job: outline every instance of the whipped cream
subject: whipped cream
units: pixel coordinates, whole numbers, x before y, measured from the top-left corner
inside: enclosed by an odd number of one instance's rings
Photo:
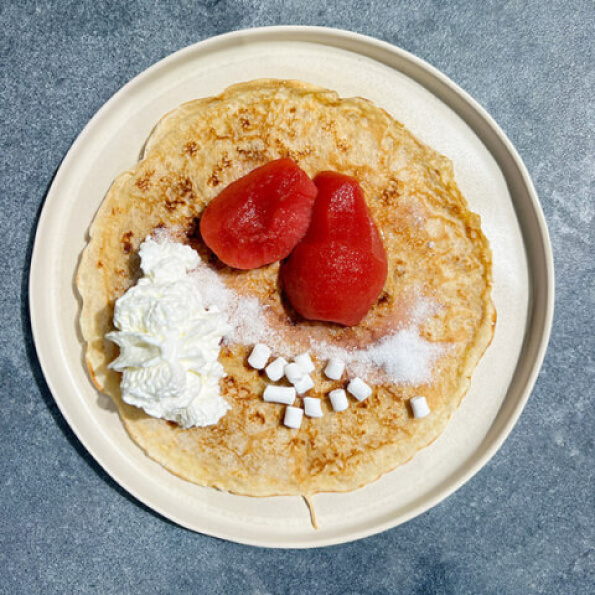
[[[106,337],[120,346],[120,355],[108,367],[122,373],[121,385],[122,397],[125,402],[143,409],[151,416],[173,421],[184,428],[216,424],[230,407],[220,394],[219,381],[225,374],[218,358],[222,337],[231,330],[224,315],[215,305],[205,309],[198,279],[187,273],[199,266],[200,258],[190,247],[165,239],[158,241],[148,238],[140,247],[141,266],[144,276],[115,303],[114,324],[118,331],[108,333]]]

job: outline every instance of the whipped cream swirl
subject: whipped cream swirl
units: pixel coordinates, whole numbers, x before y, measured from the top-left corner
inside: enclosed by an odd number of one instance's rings
[[[230,407],[220,394],[219,381],[225,374],[218,358],[222,338],[230,329],[225,316],[216,306],[205,309],[198,281],[187,273],[199,266],[199,255],[188,246],[165,240],[155,241],[149,237],[140,247],[141,266],[144,276],[115,303],[114,324],[119,331],[109,332],[106,337],[120,346],[120,356],[108,366],[122,374],[121,385],[122,397],[125,402],[143,409],[151,416],[173,421],[184,428],[216,424]]]

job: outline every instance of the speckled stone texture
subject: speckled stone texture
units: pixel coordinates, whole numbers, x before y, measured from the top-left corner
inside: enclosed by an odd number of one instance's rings
[[[594,371],[593,308],[595,300],[594,247],[595,95],[595,6],[592,1],[444,2],[359,2],[355,0],[212,0],[173,2],[0,2],[0,218],[2,245],[0,308],[1,437],[0,442],[0,593],[100,592],[105,593],[595,593]],[[392,42],[431,62],[464,88],[491,113],[517,147],[533,177],[549,223],[557,269],[557,311],[551,344],[537,386],[518,425],[495,458],[472,480],[441,505],[405,525],[360,542],[313,551],[276,551],[240,546],[186,531],[160,518],[121,490],[82,448],[60,414],[44,382],[33,348],[27,308],[28,267],[37,219],[52,177],[72,142],[100,106],[129,79],[173,51],[210,36],[240,28],[277,24],[323,25],[349,29]]]

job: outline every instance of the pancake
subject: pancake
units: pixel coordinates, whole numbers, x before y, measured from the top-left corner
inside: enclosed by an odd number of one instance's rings
[[[362,98],[342,99],[334,92],[297,81],[261,80],[231,86],[220,95],[183,104],[160,120],[147,142],[140,163],[114,181],[91,226],[89,243],[83,253],[76,281],[83,302],[80,320],[89,371],[96,387],[114,400],[128,433],[144,452],[176,475],[198,484],[249,496],[308,495],[323,491],[349,491],[364,485],[404,463],[439,436],[468,389],[471,376],[493,335],[496,315],[491,298],[491,252],[477,215],[471,212],[457,186],[451,161],[421,142],[383,110]],[[164,233],[197,249],[205,264],[237,293],[256,297],[266,311],[268,323],[275,328],[280,354],[287,357],[315,345],[364,349],[415,321],[421,339],[441,348],[428,378],[416,384],[397,382],[380,372],[375,378],[373,396],[341,413],[332,412],[326,394],[346,383],[330,381],[322,375],[324,349],[317,351],[314,396],[323,397],[324,418],[305,418],[298,432],[282,426],[283,406],[262,401],[266,378],[245,364],[252,345],[229,342],[222,347],[219,359],[228,375],[221,381],[221,392],[232,408],[215,426],[183,430],[175,424],[151,417],[120,399],[120,375],[106,366],[119,355],[117,346],[104,337],[112,328],[114,301],[136,282],[140,274],[137,250],[147,235]],[[216,260],[199,238],[198,223],[205,206],[227,185],[262,164],[288,156],[311,176],[328,169],[356,177],[364,190],[370,213],[381,231],[389,263],[388,279],[378,301],[359,325],[350,328],[300,320],[284,300],[278,279],[279,262],[251,271],[231,270]],[[414,419],[408,404],[410,397],[424,395],[433,413],[422,419]],[[420,304],[432,304],[419,320]]]

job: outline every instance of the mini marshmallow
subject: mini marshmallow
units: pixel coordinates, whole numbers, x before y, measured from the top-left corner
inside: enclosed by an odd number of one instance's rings
[[[301,408],[289,406],[285,409],[284,424],[288,427],[294,429],[299,429],[301,425],[304,412]]]
[[[308,352],[304,352],[294,358],[294,362],[299,365],[304,372],[309,374],[315,371],[315,367]]]
[[[338,412],[342,411],[348,408],[349,404],[345,390],[341,389],[335,389],[329,393],[329,395],[333,409]]]
[[[319,418],[323,416],[321,405],[321,400],[317,398],[305,397],[303,399],[305,415],[312,418]]]
[[[328,362],[326,367],[324,371],[325,375],[330,379],[335,380],[340,380],[345,368],[345,365],[342,361],[335,358],[331,358]]]
[[[275,382],[279,380],[283,377],[284,373],[284,369],[288,362],[282,357],[278,357],[265,368],[266,374],[270,380]]]
[[[285,366],[284,371],[285,375],[291,384],[295,384],[303,378],[305,374],[301,367],[296,363],[290,363]]]
[[[307,374],[293,384],[298,395],[301,395],[307,392],[314,387],[314,383],[310,376]]]
[[[361,378],[357,377],[350,381],[347,387],[347,391],[352,395],[359,401],[361,402],[368,398],[372,394],[372,390],[370,386],[365,383]]]
[[[271,350],[265,345],[258,343],[254,347],[248,359],[248,363],[251,367],[255,369],[260,370],[264,369],[271,354]]]
[[[430,409],[424,396],[418,396],[410,399],[410,404],[413,414],[414,418],[422,418],[430,414]]]
[[[270,385],[268,385],[265,389],[263,396],[264,401],[291,405],[295,402],[296,392],[293,387],[285,387]]]

